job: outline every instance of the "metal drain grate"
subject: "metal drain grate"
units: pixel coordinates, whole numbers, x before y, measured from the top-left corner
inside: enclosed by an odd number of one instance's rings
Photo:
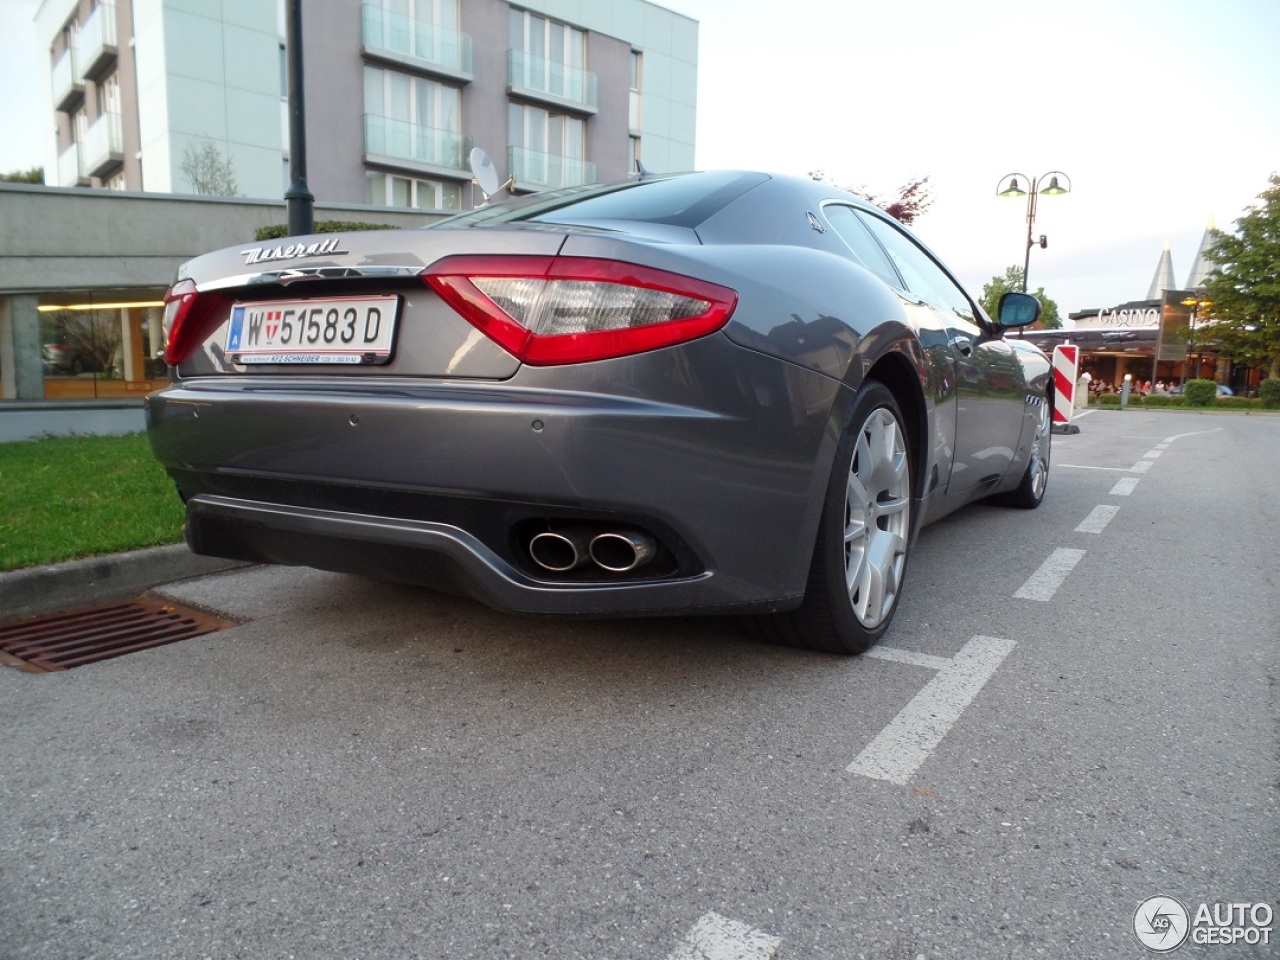
[[[31,672],[57,671],[91,663],[225,629],[236,624],[159,599],[141,598],[136,600],[106,604],[71,612],[55,614],[0,624],[0,663]]]

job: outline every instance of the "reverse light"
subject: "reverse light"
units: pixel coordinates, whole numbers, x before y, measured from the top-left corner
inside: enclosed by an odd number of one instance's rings
[[[422,279],[469,322],[524,363],[535,365],[567,364],[607,359],[649,351],[703,337],[724,327],[737,304],[735,291],[712,283],[661,270],[618,261],[578,257],[484,256],[445,257],[422,272]]]
[[[164,305],[163,326],[165,333],[164,358],[169,365],[176,366],[185,360],[209,334],[219,321],[216,309],[223,299],[219,296],[208,294],[200,295],[194,281],[186,279],[174,284],[163,296]]]

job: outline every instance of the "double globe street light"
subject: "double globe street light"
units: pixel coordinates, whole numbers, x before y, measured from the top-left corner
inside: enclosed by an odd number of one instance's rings
[[[1018,173],[1008,174],[1001,178],[997,186],[997,196],[1016,197],[1027,196],[1027,234],[1022,281],[1022,291],[1027,292],[1030,251],[1037,242],[1032,236],[1037,207],[1038,195],[1053,196],[1069,193],[1071,189],[1070,178],[1063,171],[1051,171],[1037,178]],[[1043,249],[1047,248],[1047,237],[1041,234],[1037,243]],[[1027,184],[1027,188],[1023,188],[1023,183]]]

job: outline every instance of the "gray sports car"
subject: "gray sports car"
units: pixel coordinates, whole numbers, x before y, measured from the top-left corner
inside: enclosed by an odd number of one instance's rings
[[[921,526],[981,497],[1034,508],[1044,495],[1049,464],[1053,380],[1044,354],[1003,334],[1037,319],[1040,305],[1026,294],[1006,294],[996,319],[988,318],[933,254],[883,211],[823,183],[747,172],[705,172],[567,189],[495,203],[418,230],[312,236],[212,253],[184,264],[166,298],[167,353],[173,383],[146,401],[150,443],[186,501],[186,539],[195,553],[336,570],[468,594],[500,610],[595,617],[740,612],[774,642],[844,653],[863,652],[883,634],[898,604],[911,547]]]

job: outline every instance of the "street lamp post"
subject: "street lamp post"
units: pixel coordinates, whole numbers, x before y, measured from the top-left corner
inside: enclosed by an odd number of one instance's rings
[[[1022,291],[1027,292],[1030,252],[1037,242],[1033,235],[1033,229],[1037,208],[1037,199],[1039,195],[1054,196],[1068,193],[1072,189],[1069,177],[1063,171],[1051,171],[1038,178],[1018,173],[1010,173],[1001,178],[997,186],[997,195],[1006,197],[1027,196],[1027,233],[1022,280]],[[1047,237],[1042,234],[1037,241],[1042,250],[1047,248]],[[1022,185],[1024,182],[1028,185],[1025,190]]]
[[[1182,382],[1184,386],[1188,378],[1189,362],[1192,355],[1192,348],[1195,338],[1196,323],[1199,311],[1212,305],[1210,300],[1192,293],[1179,302],[1189,308],[1188,336],[1184,358]],[[1195,358],[1199,367],[1200,355],[1197,347]],[[1197,368],[1197,377],[1199,372]]]

